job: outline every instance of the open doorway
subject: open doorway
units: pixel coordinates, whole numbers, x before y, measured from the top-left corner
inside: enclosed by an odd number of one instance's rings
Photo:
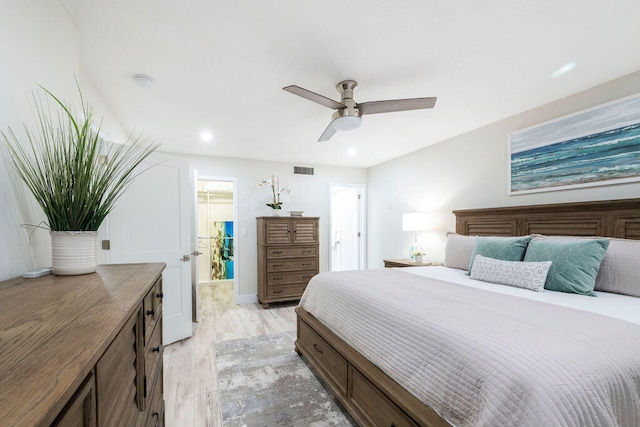
[[[225,181],[217,181],[198,179],[198,250],[201,254],[198,265],[198,281],[200,285],[211,285],[223,281],[234,281],[234,241],[233,182]]]
[[[366,268],[364,223],[365,213],[365,202],[364,198],[365,186],[361,184],[330,184],[330,191],[331,196],[330,203],[330,271],[339,271],[361,269]]]
[[[194,270],[196,287],[195,294],[199,296],[199,288],[203,286],[212,286],[219,285],[232,286],[237,293],[235,282],[237,275],[236,255],[237,248],[236,205],[235,201],[236,185],[236,180],[232,178],[214,178],[198,176],[196,182],[196,234],[195,238],[198,256]],[[199,299],[196,295],[196,304],[199,304]]]

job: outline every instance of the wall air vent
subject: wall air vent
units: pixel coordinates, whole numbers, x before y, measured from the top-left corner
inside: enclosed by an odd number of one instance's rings
[[[294,166],[294,174],[313,175],[314,175],[314,168],[310,167],[306,167]]]

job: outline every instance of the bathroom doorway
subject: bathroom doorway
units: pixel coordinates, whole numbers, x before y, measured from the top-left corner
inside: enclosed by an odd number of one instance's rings
[[[198,260],[196,271],[198,287],[213,286],[217,284],[233,284],[236,278],[236,227],[235,188],[236,184],[234,179],[217,179],[202,177],[198,177],[196,186],[197,194],[197,242]]]

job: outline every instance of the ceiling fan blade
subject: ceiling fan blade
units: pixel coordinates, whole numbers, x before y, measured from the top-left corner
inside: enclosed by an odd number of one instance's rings
[[[427,97],[423,98],[417,98],[393,100],[376,101],[366,102],[357,105],[363,115],[366,114],[372,114],[392,112],[425,109],[434,108],[437,98],[435,97]]]
[[[333,126],[332,121],[327,127],[323,133],[318,140],[318,142],[322,142],[327,141],[336,133],[336,129]]]
[[[297,95],[332,109],[342,109],[347,107],[343,104],[321,95],[295,85],[289,85],[291,86],[284,87],[283,90]]]

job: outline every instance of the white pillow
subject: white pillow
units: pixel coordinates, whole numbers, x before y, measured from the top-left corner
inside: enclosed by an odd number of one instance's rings
[[[445,247],[444,264],[445,267],[467,270],[469,266],[472,253],[475,241],[475,236],[470,236],[453,233],[448,233],[447,238],[447,242]]]
[[[483,255],[476,255],[470,277],[477,280],[521,288],[539,292],[543,290],[548,272],[552,263],[551,261],[535,262],[509,261],[499,260],[482,256]]]

